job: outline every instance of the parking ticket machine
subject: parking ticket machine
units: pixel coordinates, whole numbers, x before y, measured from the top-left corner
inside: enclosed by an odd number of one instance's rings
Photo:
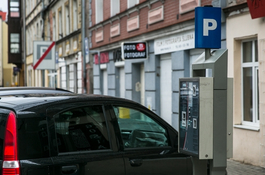
[[[192,64],[192,78],[179,78],[179,152],[192,156],[193,166],[193,175],[205,175],[209,170],[211,175],[226,174],[227,158],[233,157],[232,156],[233,123],[232,109],[233,105],[233,99],[232,88],[233,80],[227,77],[227,49],[221,49],[213,51],[206,49],[204,53]]]
[[[180,80],[179,111],[180,116],[179,119],[179,152],[194,156],[200,159],[213,159],[213,78],[199,77],[194,78],[181,78]]]

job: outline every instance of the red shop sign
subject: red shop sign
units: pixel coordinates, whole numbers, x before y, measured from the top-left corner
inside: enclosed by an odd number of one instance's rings
[[[247,0],[248,5],[249,9],[252,19],[258,18],[260,17],[264,17],[265,15],[265,0]]]
[[[102,64],[110,62],[109,61],[109,53],[107,52],[104,52],[100,53],[100,63]],[[98,64],[99,63],[98,58],[98,54],[95,54],[94,56],[95,64]]]

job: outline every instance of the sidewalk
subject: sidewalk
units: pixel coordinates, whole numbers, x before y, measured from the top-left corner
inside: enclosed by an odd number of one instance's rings
[[[265,168],[255,166],[246,164],[239,162],[228,159],[227,162],[227,169],[228,175],[265,175]]]

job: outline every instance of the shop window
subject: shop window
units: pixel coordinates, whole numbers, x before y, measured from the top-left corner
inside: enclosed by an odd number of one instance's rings
[[[31,86],[32,86],[32,70],[28,70],[28,76],[27,74],[28,80],[28,85]]]
[[[49,86],[47,86],[53,88],[57,87],[57,71],[55,70],[48,70],[48,78]]]
[[[250,125],[257,125],[259,122],[259,78],[258,57],[258,49],[257,40],[249,40],[247,41],[243,41],[242,44],[242,98],[242,108],[243,120],[243,124]]]

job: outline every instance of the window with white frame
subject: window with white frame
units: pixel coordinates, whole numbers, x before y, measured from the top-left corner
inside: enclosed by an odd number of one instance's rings
[[[29,11],[28,4],[28,0],[26,0],[25,6],[26,10],[26,17],[28,15]]]
[[[50,33],[50,21],[48,19],[47,24],[47,28],[46,26],[47,32],[47,36],[45,36],[45,40],[46,38],[49,42],[51,38]]]
[[[65,29],[66,35],[69,35],[70,31],[70,16],[69,9],[69,5],[67,5],[69,4],[65,5],[65,10],[66,24],[65,23],[66,27]]]
[[[73,0],[73,31],[76,31],[78,28],[78,11],[77,6],[78,8],[77,4],[77,0]]]
[[[32,30],[30,27],[28,30],[28,35],[27,34],[28,42],[28,55],[31,54],[31,45],[32,47],[31,43],[32,45],[32,41],[31,37],[28,37],[31,36]]]
[[[69,90],[70,90],[70,83],[69,79],[70,79],[70,75],[69,65],[66,65],[66,89]],[[69,77],[69,78],[68,78],[68,77]]]
[[[95,2],[96,8],[95,6],[96,12],[96,23],[98,23],[102,21],[103,21],[103,6],[104,8],[103,4],[103,0],[96,0]]]
[[[128,9],[139,3],[139,0],[127,0],[127,7]]]
[[[19,9],[20,5],[20,1],[18,0],[10,0],[10,5],[9,3],[10,7],[9,8],[11,18],[12,17],[20,17],[20,7]]]
[[[257,40],[248,40],[242,42],[242,96],[242,108],[243,120],[243,124],[250,125],[257,125],[259,122],[259,78],[258,51],[258,47]]]
[[[44,21],[40,20],[40,38],[42,38],[43,26],[43,22]]]
[[[31,45],[30,43],[31,47],[30,46],[31,50],[32,51],[30,51],[32,55],[33,51],[33,41],[36,40],[36,37],[31,37]],[[32,26],[31,33],[30,34],[34,36],[35,36],[35,26]]]
[[[37,22],[36,27],[36,37],[37,39],[40,38],[39,33],[39,24]]]
[[[59,39],[63,38],[63,33],[62,18],[62,10],[59,10],[58,13],[59,16],[57,17],[59,18],[58,21],[58,37]]]
[[[18,33],[11,33],[10,36],[10,53],[15,54],[20,53],[20,34]]]
[[[31,11],[31,1],[29,0],[28,5],[28,15]]]
[[[114,16],[120,12],[120,0],[111,0],[111,16]]]
[[[53,16],[53,22],[52,20],[53,24],[53,31],[52,29],[53,35],[53,41],[56,41],[56,22],[55,13]]]
[[[27,77],[28,81],[27,84],[29,85],[27,86],[32,86],[32,69],[28,70],[28,77],[27,75],[28,79]]]
[[[30,52],[30,36],[29,38],[30,34],[29,29],[27,32],[27,38],[26,36],[27,40],[27,44],[26,42],[27,50],[27,56]]]
[[[57,80],[57,74],[56,70],[48,70],[48,83],[49,81],[48,87],[52,87],[53,88],[57,87],[57,83],[56,78]]]
[[[33,52],[33,41],[36,40],[34,37],[31,37],[30,44],[30,54],[34,53]],[[32,26],[30,34],[31,35],[35,36],[35,28],[36,27]]]

